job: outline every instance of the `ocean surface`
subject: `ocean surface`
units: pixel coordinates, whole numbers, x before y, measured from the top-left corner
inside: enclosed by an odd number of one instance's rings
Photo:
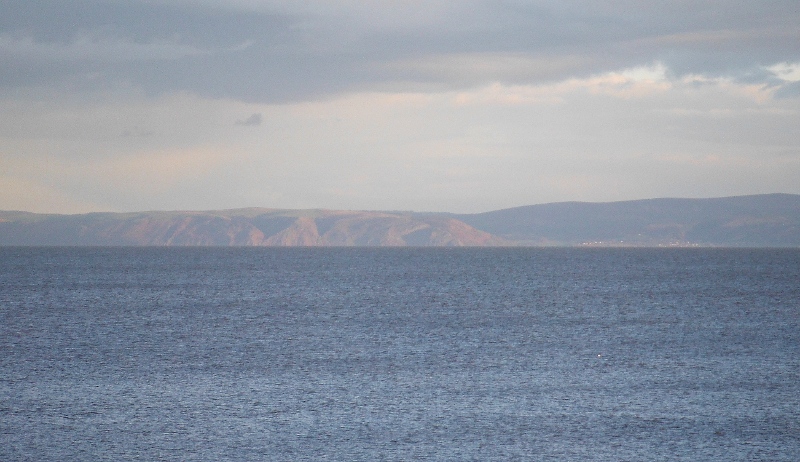
[[[0,461],[191,460],[215,461],[536,460],[595,461],[800,461],[800,250],[661,249],[185,248],[0,248]]]

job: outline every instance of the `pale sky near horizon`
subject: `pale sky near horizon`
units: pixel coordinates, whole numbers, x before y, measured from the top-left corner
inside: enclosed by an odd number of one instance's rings
[[[800,194],[800,3],[795,0],[762,2],[661,0],[596,2],[498,0],[430,1],[262,0],[1,0],[0,5],[0,210],[69,213],[96,211],[197,210],[250,207],[476,212],[555,201],[608,201],[664,197],[713,197],[776,192]]]

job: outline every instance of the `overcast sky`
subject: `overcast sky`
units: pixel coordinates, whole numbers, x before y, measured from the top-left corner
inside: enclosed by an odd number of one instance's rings
[[[603,2],[495,0],[438,1],[346,0],[0,0],[0,209],[66,213],[97,211],[187,210],[253,207],[477,212],[553,201],[608,201],[662,197],[712,197],[775,192],[800,193],[800,3],[796,1],[732,1],[624,0]]]

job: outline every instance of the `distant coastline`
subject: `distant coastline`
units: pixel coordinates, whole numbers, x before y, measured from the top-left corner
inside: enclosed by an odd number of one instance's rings
[[[136,212],[132,213],[40,214],[17,211],[0,211],[0,246],[393,246],[569,246],[598,247],[800,247],[800,194],[766,194],[705,199],[682,199],[666,198],[599,203],[567,202],[526,206],[474,214],[396,212],[392,211],[298,210],[255,208],[209,211]]]

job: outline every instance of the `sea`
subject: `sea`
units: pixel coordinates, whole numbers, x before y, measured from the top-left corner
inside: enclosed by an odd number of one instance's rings
[[[392,248],[48,248],[0,247],[0,460],[5,461],[733,461],[800,461],[800,249]]]

